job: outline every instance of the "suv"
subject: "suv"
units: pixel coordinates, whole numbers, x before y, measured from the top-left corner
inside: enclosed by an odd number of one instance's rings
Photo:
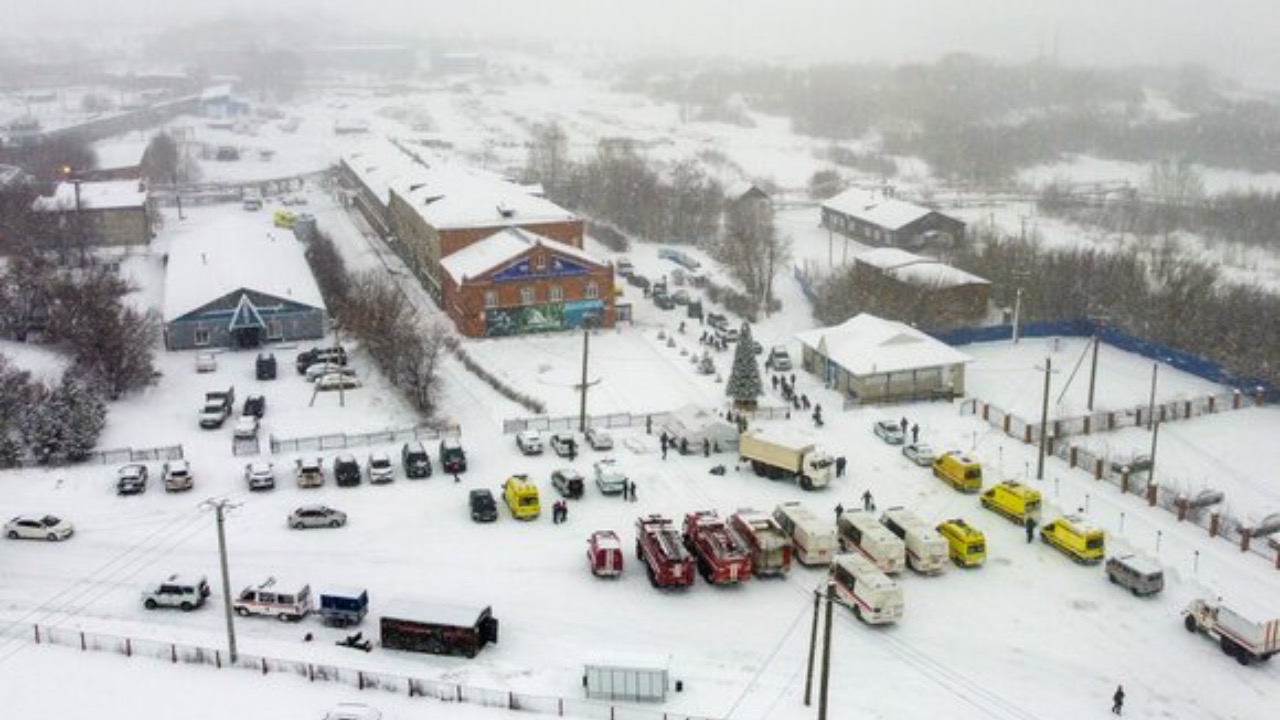
[[[296,371],[300,374],[304,373],[311,365],[322,362],[327,362],[339,365],[346,365],[347,360],[345,349],[340,346],[326,348],[312,348],[297,355],[295,362]]]
[[[588,427],[585,432],[585,438],[588,444],[595,450],[609,450],[613,448],[613,439],[610,433],[604,429],[592,427]]]
[[[628,479],[624,473],[618,469],[613,458],[607,458],[593,463],[595,481],[602,494],[610,495],[624,493],[628,484]]]
[[[143,606],[150,611],[163,607],[179,608],[186,613],[202,605],[211,593],[210,587],[205,577],[186,577],[176,574],[148,587],[142,594]]]
[[[765,361],[765,367],[776,372],[787,371],[792,370],[792,362],[789,354],[785,346],[777,345],[772,347]]]
[[[1161,592],[1164,586],[1163,570],[1159,565],[1144,557],[1132,554],[1125,554],[1107,558],[1105,566],[1105,571],[1110,582],[1127,588],[1135,596],[1150,596]]]
[[[256,380],[271,380],[276,378],[277,374],[277,364],[275,356],[270,353],[260,353],[257,357],[255,367]]]
[[[394,480],[394,468],[390,456],[384,452],[374,452],[369,454],[367,469],[370,484],[380,484],[389,483]]]
[[[549,444],[554,453],[560,457],[566,457],[572,460],[576,457],[578,451],[576,437],[571,433],[566,432],[562,433],[555,433],[550,437]]]
[[[250,415],[260,419],[264,416],[266,405],[265,397],[262,395],[250,395],[246,398],[241,415],[249,416]]]
[[[270,462],[258,461],[245,464],[244,476],[250,491],[274,489],[275,483],[273,466]]]
[[[408,442],[403,445],[401,454],[402,464],[406,477],[411,479],[431,477],[432,472],[432,465],[424,444],[420,442]]]
[[[467,461],[465,453],[458,440],[453,438],[445,438],[440,441],[438,458],[442,468],[446,472],[455,474],[467,471]]]
[[[551,476],[552,485],[562,496],[575,499],[584,496],[584,479],[582,474],[574,468],[561,468],[554,471]]]
[[[244,414],[236,421],[233,431],[233,437],[237,440],[252,440],[257,438],[259,427],[259,422],[258,417],[252,414]]]
[[[117,481],[116,485],[117,493],[121,495],[142,493],[146,491],[148,476],[148,470],[146,466],[141,464],[130,464],[120,467],[117,474]]]
[[[357,460],[353,455],[339,455],[334,462],[334,476],[337,485],[343,487],[360,485],[361,481],[361,469]]]
[[[324,474],[322,460],[317,457],[309,457],[297,459],[296,480],[298,487],[305,488],[321,487],[324,483]]]
[[[165,462],[162,469],[163,482],[166,490],[170,492],[188,490],[193,488],[194,482],[189,463],[184,458]]]
[[[515,441],[522,454],[529,455],[542,454],[543,450],[543,445],[540,433],[536,430],[526,430],[517,434]]]
[[[469,495],[469,504],[471,519],[477,522],[491,522],[497,519],[496,501],[491,491],[487,489],[473,489]]]

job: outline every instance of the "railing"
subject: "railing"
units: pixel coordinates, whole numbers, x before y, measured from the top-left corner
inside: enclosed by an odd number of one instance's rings
[[[431,698],[446,702],[460,702],[483,706],[553,715],[589,718],[593,720],[718,720],[713,718],[631,706],[610,705],[583,699],[525,693],[466,685],[423,678],[292,659],[242,653],[232,662],[223,650],[194,645],[37,625],[31,626],[31,639],[37,644],[46,644],[122,655],[127,657],[140,656],[166,661],[220,669],[227,668],[250,670],[256,674],[289,673],[311,681],[343,684],[361,690],[377,690],[404,695],[413,698]]]
[[[420,425],[407,428],[395,429],[357,434],[338,433],[296,438],[278,438],[273,435],[268,439],[271,454],[292,453],[307,451],[319,451],[414,441],[435,440],[447,437],[459,437],[462,429],[457,425],[438,427]]]
[[[28,455],[21,456],[9,466],[15,467],[30,466],[47,466],[56,467],[87,463],[110,464],[121,464],[133,462],[152,462],[179,459],[184,457],[183,445],[174,445],[149,448],[122,448],[89,452],[71,459],[60,453],[41,458]],[[7,466],[0,461],[0,468]]]

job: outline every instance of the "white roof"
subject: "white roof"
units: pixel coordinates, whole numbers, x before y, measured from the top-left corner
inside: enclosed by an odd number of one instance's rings
[[[882,228],[896,230],[927,215],[933,211],[928,208],[887,196],[882,193],[858,188],[851,188],[822,203],[822,207],[860,219]]]
[[[474,278],[502,264],[513,260],[537,244],[547,245],[553,252],[569,256],[596,265],[602,263],[582,250],[527,230],[510,227],[501,230],[442,259],[441,264],[454,280],[460,283],[467,278]]]
[[[166,273],[163,309],[164,321],[170,321],[238,290],[244,289],[322,309],[326,306],[304,256],[304,246],[291,232],[272,228],[260,213],[221,214],[209,223],[191,227],[191,233],[174,234],[171,240]]]
[[[902,323],[882,319],[863,312],[838,326],[810,330],[796,335],[802,344],[816,350],[855,376],[861,376],[964,364],[972,361],[971,357],[921,332]]]
[[[469,605],[463,604],[445,603],[415,598],[394,598],[380,604],[380,615],[385,618],[390,618],[427,623],[442,624],[460,627],[470,627],[475,625],[481,614],[488,606],[480,604]]]
[[[928,257],[913,254],[901,249],[888,247],[873,249],[854,256],[856,261],[882,270],[884,274],[902,281],[917,285],[944,287],[955,287],[974,284],[989,285],[989,281],[977,276]]]
[[[86,182],[79,183],[79,207],[84,210],[103,209],[140,208],[144,206],[147,200],[145,185],[135,180]],[[54,195],[37,197],[31,206],[34,211],[73,211],[77,207],[75,182],[60,182],[56,187]]]
[[[789,424],[782,424],[775,423],[756,425],[747,430],[746,433],[766,442],[792,447],[809,447],[818,448],[820,444],[815,436],[806,429]]]

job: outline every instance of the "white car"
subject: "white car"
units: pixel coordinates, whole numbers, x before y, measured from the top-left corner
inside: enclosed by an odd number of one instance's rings
[[[543,443],[539,431],[535,430],[526,430],[517,434],[516,439],[516,443],[522,454],[529,455],[542,454],[543,450]]]
[[[258,434],[259,426],[259,419],[253,415],[242,415],[236,422],[234,428],[233,433],[234,439],[256,439]]]
[[[299,507],[292,512],[288,519],[288,525],[294,529],[317,528],[335,528],[345,525],[347,521],[347,513],[322,505],[309,505]]]
[[[333,374],[344,374],[354,376],[355,372],[343,365],[333,362],[318,362],[308,366],[305,371],[305,376],[308,381],[313,382],[326,375]]]
[[[609,450],[613,448],[613,440],[611,434],[606,430],[598,428],[588,427],[585,432],[585,438],[588,444],[595,450]]]
[[[374,484],[391,483],[394,479],[394,467],[389,455],[384,452],[373,452],[368,457],[367,469],[369,482]]]
[[[183,459],[166,461],[163,466],[162,473],[165,490],[169,492],[188,490],[193,489],[194,481],[189,462]]]
[[[52,541],[64,540],[70,537],[74,531],[72,524],[55,516],[47,515],[42,517],[28,516],[16,516],[4,525],[5,535],[10,539],[42,539]]]
[[[923,443],[911,443],[903,445],[902,450],[903,455],[916,464],[923,467],[931,466],[933,461],[936,457],[936,453],[930,445]]]
[[[269,462],[259,461],[246,464],[244,474],[249,490],[266,490],[273,489],[275,485],[275,479],[273,465]]]
[[[777,372],[788,371],[792,369],[792,363],[791,358],[785,346],[777,345],[772,347],[765,363],[766,368]]]
[[[315,382],[317,389],[326,391],[330,390],[345,389],[351,389],[360,387],[360,383],[358,379],[352,375],[344,373],[332,373],[319,377]]]
[[[379,710],[363,703],[339,703],[331,710],[326,713],[323,720],[381,720],[382,714]]]
[[[595,481],[600,491],[605,495],[622,494],[626,490],[628,483],[628,478],[616,465],[614,459],[608,458],[593,463]]]
[[[899,424],[889,420],[882,420],[875,423],[873,428],[874,434],[880,438],[886,443],[892,445],[902,445],[904,442],[904,434]]]

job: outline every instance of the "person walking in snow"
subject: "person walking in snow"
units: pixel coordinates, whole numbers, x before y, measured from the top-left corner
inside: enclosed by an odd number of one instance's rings
[[[913,444],[918,443],[918,439],[919,429],[918,424],[912,424],[911,428],[912,442]]]
[[[1032,543],[1034,539],[1036,524],[1035,518],[1029,514],[1025,519],[1026,541],[1028,544]]]
[[[869,489],[862,494],[863,508],[866,511],[871,511],[875,509],[874,499]]]
[[[1112,713],[1118,715],[1122,714],[1125,695],[1122,685],[1118,686],[1113,696],[1113,702]]]
[[[909,422],[905,416],[901,419],[900,426],[901,431],[904,435],[908,432]]]
[[[844,476],[847,462],[845,456],[840,456],[836,458],[835,463],[836,474],[837,478]]]
[[[839,520],[840,516],[844,513],[844,509],[842,505],[838,503],[835,507],[835,513],[837,521]]]

